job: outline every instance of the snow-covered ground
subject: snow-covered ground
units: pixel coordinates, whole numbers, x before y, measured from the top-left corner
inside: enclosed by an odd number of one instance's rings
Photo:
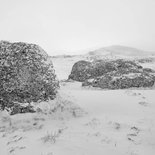
[[[120,90],[107,90],[82,88],[80,82],[61,82],[58,98],[54,101],[50,101],[47,103],[42,103],[43,111],[33,114],[20,114],[13,116],[9,116],[4,112],[0,114],[0,155],[155,155],[155,149],[155,89],[143,89],[134,90],[136,89]],[[80,58],[56,58],[52,60],[59,80],[67,79],[73,64]],[[57,103],[62,106],[57,107],[59,110],[55,112],[53,110]]]

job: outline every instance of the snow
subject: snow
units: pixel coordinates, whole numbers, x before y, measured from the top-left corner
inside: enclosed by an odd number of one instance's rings
[[[81,87],[81,82],[68,82],[62,81],[58,96],[56,100],[43,103],[38,105],[43,111],[31,114],[21,114],[10,116],[4,112],[0,112],[0,155],[105,155],[155,155],[155,104],[154,99],[155,93],[155,89],[145,89],[109,90],[93,89]],[[53,59],[53,64],[59,79],[61,80],[67,79],[73,65],[79,58],[57,58]],[[59,109],[55,112],[51,111],[57,106],[61,105]],[[63,105],[65,110],[60,110]]]

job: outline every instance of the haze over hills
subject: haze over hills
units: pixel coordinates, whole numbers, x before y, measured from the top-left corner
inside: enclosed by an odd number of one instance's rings
[[[138,49],[130,47],[118,45],[115,45],[111,46],[100,48],[96,50],[88,52],[88,55],[108,55],[115,56],[113,55],[118,56],[127,56],[131,57],[134,56],[132,57],[143,56],[155,56],[155,53],[147,51],[145,51]]]
[[[131,47],[118,45],[111,45],[113,46],[109,46],[96,49],[90,50],[79,51],[79,53],[85,53],[87,54],[71,55],[57,55],[52,57],[57,58],[57,57],[62,58],[66,58],[79,56],[94,57],[100,57],[100,55],[102,59],[102,57],[111,58],[133,58],[150,57],[155,56],[155,52],[146,51],[139,49]]]

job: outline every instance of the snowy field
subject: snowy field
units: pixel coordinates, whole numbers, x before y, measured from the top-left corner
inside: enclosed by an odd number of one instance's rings
[[[43,111],[32,114],[20,114],[13,116],[8,116],[4,111],[0,115],[0,155],[155,155],[155,89],[142,89],[112,90],[106,90],[87,88],[82,88],[80,82],[65,82],[71,70],[72,66],[79,58],[55,58],[53,61],[54,67],[58,76],[59,80],[62,80],[58,96],[56,101],[50,101],[47,103],[42,103],[37,106],[42,106]],[[145,64],[148,66],[154,67],[154,64]],[[56,112],[54,112],[55,106],[58,106]]]

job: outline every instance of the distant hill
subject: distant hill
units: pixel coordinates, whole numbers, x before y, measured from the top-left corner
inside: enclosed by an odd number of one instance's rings
[[[155,56],[155,53],[141,50],[135,48],[123,46],[118,45],[114,45],[112,46],[111,46],[100,48],[99,49],[88,52],[87,55],[92,56],[100,56],[115,57],[142,57],[151,56]]]
[[[77,56],[75,55],[54,55],[56,56],[51,56],[51,58],[72,58]]]
[[[130,47],[118,45],[112,45],[114,46],[110,46],[97,49],[89,50],[81,52],[79,52],[79,55],[69,55],[65,54],[63,55],[59,55],[51,56],[52,59],[62,59],[79,60],[89,60],[91,61],[97,59],[127,59],[136,60],[140,62],[150,62],[155,61],[155,52],[151,52],[138,49]],[[80,54],[82,53],[87,53],[85,54]]]

